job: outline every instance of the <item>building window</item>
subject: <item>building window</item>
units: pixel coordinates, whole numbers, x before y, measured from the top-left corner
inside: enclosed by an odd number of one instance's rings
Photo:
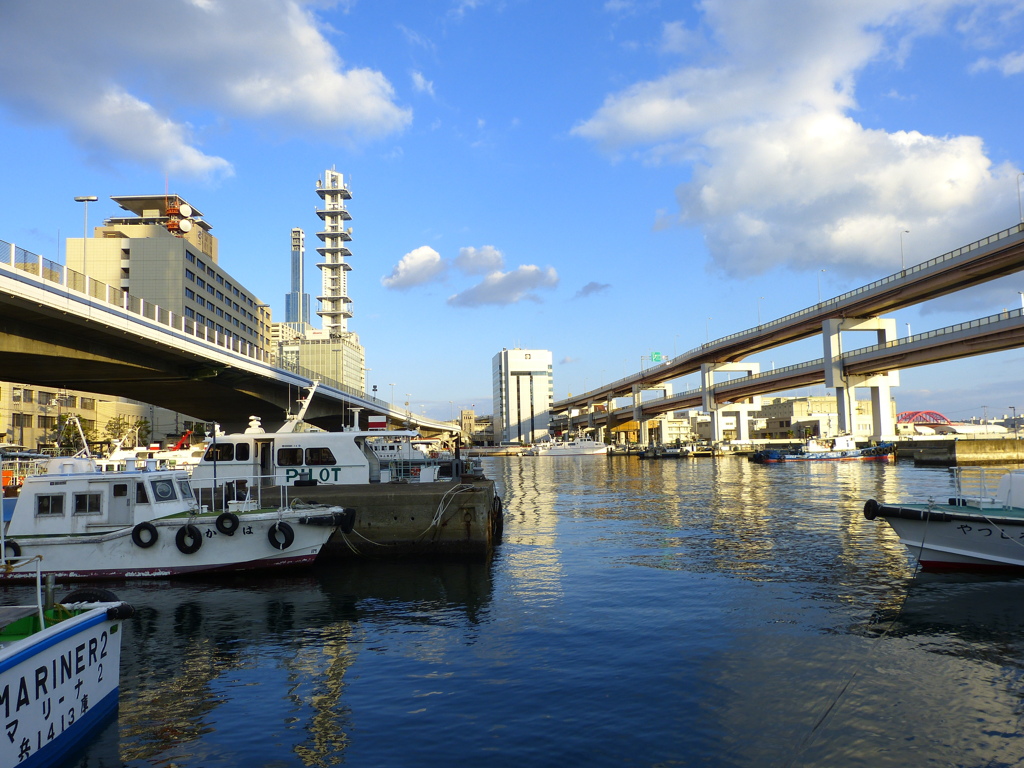
[[[44,430],[54,430],[57,425],[57,416],[49,416],[39,415],[37,418],[37,428]]]
[[[197,267],[201,272],[205,272],[206,270],[206,266],[204,262],[200,260],[199,259],[196,263]]]
[[[195,281],[195,274],[190,270],[186,269],[185,271],[186,277],[189,281]]]
[[[80,408],[83,410],[95,410],[95,398],[82,397],[80,400]]]
[[[187,288],[186,287],[185,294],[188,299],[195,300],[196,296],[195,292],[191,289]]]
[[[23,402],[29,404],[33,403],[34,399],[34,391],[26,388],[23,392]]]
[[[185,316],[193,320],[195,319],[195,312],[192,308],[186,307],[184,311]]]
[[[202,325],[205,325],[206,319],[204,315],[200,313],[196,313],[195,318],[196,322]]]
[[[196,283],[198,288],[202,289],[206,287],[206,282],[201,278],[196,278]]]
[[[195,255],[192,253],[188,251],[186,251],[186,260],[192,263],[195,263],[196,259]]]
[[[32,424],[32,414],[18,413],[11,413],[11,423],[13,427],[26,427],[31,428]]]

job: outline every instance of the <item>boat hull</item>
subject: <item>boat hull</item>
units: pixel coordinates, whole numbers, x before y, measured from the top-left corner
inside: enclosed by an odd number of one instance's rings
[[[230,535],[219,529],[216,516],[208,515],[191,518],[162,518],[147,522],[157,534],[151,543],[151,532],[126,528],[94,535],[21,537],[15,541],[23,557],[42,557],[42,572],[71,580],[154,578],[217,572],[262,570],[310,565],[338,525],[332,514],[302,515],[268,512],[239,514],[237,527]],[[25,580],[35,575],[12,570],[2,579]],[[180,531],[191,523],[197,536],[184,536]],[[318,523],[301,522],[313,518]]]
[[[0,765],[43,768],[60,764],[69,753],[101,728],[118,708],[121,638],[121,620],[108,616],[108,607],[96,607],[78,616],[68,619],[0,649],[0,715],[4,716],[4,738],[0,738]]]
[[[929,570],[1015,570],[1024,568],[1024,517],[1008,516],[998,510],[965,511],[964,506],[931,504],[884,505],[870,499],[865,505],[864,514],[867,519],[883,518],[897,534],[901,543],[914,555],[923,568]]]
[[[749,456],[749,461],[754,463],[767,464],[805,462],[830,462],[865,461],[888,462],[894,460],[895,456],[894,448],[887,445],[869,448],[843,451],[824,451],[789,454],[776,450],[767,450],[755,452]]]

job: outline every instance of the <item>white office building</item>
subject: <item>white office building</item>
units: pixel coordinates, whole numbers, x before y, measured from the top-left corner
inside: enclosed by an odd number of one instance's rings
[[[529,444],[547,435],[550,416],[550,407],[553,400],[552,353],[546,350],[503,349],[492,360],[493,384],[493,421],[495,442]]]

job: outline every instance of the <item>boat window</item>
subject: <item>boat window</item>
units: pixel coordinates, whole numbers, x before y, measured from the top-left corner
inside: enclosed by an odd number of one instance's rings
[[[55,494],[53,495],[38,495],[36,498],[36,512],[37,516],[52,515],[63,516],[64,498],[63,494]]]
[[[310,448],[306,449],[305,456],[306,465],[311,466],[330,466],[336,463],[335,458],[329,448],[325,447],[318,447],[316,448]]]
[[[145,488],[145,484],[141,482],[136,484],[136,503],[143,504],[149,504],[149,499]]]
[[[283,448],[278,450],[277,457],[278,466],[301,466],[303,462],[303,453],[301,448]]]
[[[250,446],[246,443],[242,443],[235,446],[235,459],[238,461],[248,461],[250,458]]]
[[[177,498],[174,487],[173,479],[160,479],[152,481],[152,486],[155,498],[157,502],[171,501]]]
[[[210,445],[207,450],[205,458],[206,461],[230,461],[234,460],[234,444],[230,443],[218,443]]]
[[[188,499],[194,495],[189,482],[187,479],[179,479],[178,483],[180,492],[183,499]]]
[[[127,488],[127,484],[123,483],[115,483],[113,486],[113,495],[115,498],[122,497],[126,497],[128,492]]]
[[[74,493],[74,514],[78,515],[101,514],[101,493]]]

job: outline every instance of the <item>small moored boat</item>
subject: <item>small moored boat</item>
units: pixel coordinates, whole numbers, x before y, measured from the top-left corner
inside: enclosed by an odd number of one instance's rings
[[[531,448],[525,451],[522,455],[535,456],[567,456],[604,455],[608,453],[609,446],[602,442],[594,441],[590,436],[582,436],[563,441],[548,441],[535,443]]]
[[[0,765],[41,767],[61,765],[69,752],[94,735],[118,708],[120,655],[123,621],[133,615],[133,607],[102,590],[79,590],[68,595],[61,604],[44,604],[36,558],[8,561],[7,566],[37,579],[36,605],[0,606],[0,714],[4,717],[0,751]]]
[[[101,473],[90,455],[51,458],[39,464],[39,473],[25,477],[9,523],[0,530],[0,565],[12,558],[40,556],[42,572],[66,579],[165,577],[204,572],[252,570],[311,564],[334,530],[352,518],[350,512],[338,506],[289,504],[283,488],[279,505],[263,507],[259,488],[250,489],[236,484],[219,488],[219,494],[208,494],[209,505],[200,507],[186,472],[148,467]],[[23,571],[3,569],[0,580],[26,578]]]
[[[829,439],[808,439],[797,450],[766,449],[749,454],[748,460],[754,463],[768,464],[788,462],[827,461],[889,461],[894,458],[896,448],[894,443],[884,442],[877,445],[858,448],[852,435],[844,435]]]
[[[864,505],[864,516],[869,520],[883,518],[898,535],[900,540],[918,560],[923,568],[931,570],[963,570],[1024,568],[1024,471],[973,467],[957,467],[955,471],[955,495],[941,502],[930,499],[921,502],[888,504],[870,498]]]

